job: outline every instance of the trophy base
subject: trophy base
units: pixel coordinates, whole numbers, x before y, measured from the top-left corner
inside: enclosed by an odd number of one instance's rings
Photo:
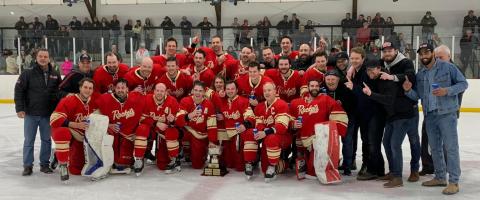
[[[228,170],[224,167],[217,168],[213,168],[205,167],[202,174],[204,176],[223,176],[227,174],[228,172]]]

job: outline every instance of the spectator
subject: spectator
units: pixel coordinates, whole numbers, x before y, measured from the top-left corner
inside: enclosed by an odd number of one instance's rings
[[[367,21],[370,26],[372,22],[372,20],[371,16],[367,16],[366,22]]]
[[[355,21],[351,18],[351,14],[350,13],[346,13],[346,18],[341,21],[342,30],[342,34],[344,33],[348,33],[348,34],[353,40],[353,36],[355,35],[355,30],[354,25],[355,27]]]
[[[205,46],[209,44],[210,40],[210,31],[211,33],[210,29],[213,28],[213,24],[209,22],[207,17],[204,17],[202,22],[197,25],[201,30],[201,38],[202,42]]]
[[[92,21],[91,35],[92,37],[91,41],[93,45],[92,46],[92,52],[96,53],[100,52],[100,43],[99,38],[103,37],[102,36],[102,27],[101,23],[98,19],[97,17],[94,17]]]
[[[268,46],[268,40],[270,33],[271,32],[269,32],[272,25],[267,16],[265,16],[263,20],[263,25],[264,29],[262,33],[263,33],[264,45],[264,46]]]
[[[234,40],[234,44],[235,48],[239,48],[238,47],[240,40],[240,24],[238,22],[238,18],[236,17],[235,16],[234,21],[231,25],[233,28]]]
[[[151,48],[151,43],[152,45],[155,38],[155,29],[153,28],[153,24],[151,22],[150,18],[146,18],[145,21],[144,27],[145,31],[145,48],[148,50],[152,49]]]
[[[384,19],[379,12],[377,12],[374,18],[371,23],[371,27],[370,25],[372,31],[371,35],[371,39],[374,40],[379,39],[383,34],[383,25],[385,25],[385,21]]]
[[[5,50],[4,54],[6,63],[6,73],[9,74],[18,74],[18,67],[16,61],[16,57],[11,50]]]
[[[118,39],[121,33],[120,29],[120,22],[117,18],[117,15],[113,15],[112,18],[112,20],[110,22],[110,26],[112,31],[111,38],[111,44],[114,45],[112,44],[118,45]]]
[[[51,142],[50,127],[49,123],[51,114],[55,107],[59,99],[57,99],[59,84],[62,81],[60,76],[49,63],[49,52],[45,49],[40,49],[36,54],[36,62],[33,69],[23,71],[15,85],[15,105],[17,116],[24,120],[24,136],[25,138],[23,148],[23,164],[24,170],[22,173],[23,176],[30,176],[33,170],[34,152],[34,147],[37,130],[39,127],[40,133],[41,144],[40,153],[40,171],[49,174],[53,173],[49,166],[50,162],[49,160],[51,152]]]
[[[363,25],[363,27],[358,29],[356,33],[356,37],[357,43],[359,43],[364,46],[368,44],[370,40],[370,37],[371,31],[369,27],[369,23],[368,22],[364,22]]]
[[[53,55],[56,55],[58,52],[58,47],[56,41],[57,41],[55,37],[56,34],[59,29],[59,25],[57,20],[53,19],[51,15],[47,15],[47,19],[45,23],[45,27],[46,31],[45,34],[48,40],[48,48],[50,52],[52,52]]]
[[[140,46],[136,53],[135,57],[136,61],[140,61],[140,64],[143,59],[143,58],[147,57],[151,57],[150,56],[148,49],[145,48],[145,43],[140,43]]]
[[[391,35],[394,33],[394,26],[395,24],[392,18],[392,17],[389,16],[385,22],[385,27],[383,31],[383,33],[385,37],[385,41],[388,40],[390,40]]]
[[[34,41],[35,47],[39,47],[44,44],[40,44],[42,38],[44,33],[43,33],[45,28],[43,24],[43,23],[40,22],[38,17],[35,17],[34,20],[33,24],[34,34]]]
[[[74,16],[73,15],[72,20],[69,24],[70,30],[71,28],[70,35],[75,38],[76,38],[75,43],[75,47],[78,49],[82,49],[83,47],[83,42],[81,38],[82,36],[81,29],[82,31],[82,23],[77,19],[78,18]]]
[[[180,24],[182,37],[183,41],[182,42],[184,47],[188,47],[190,44],[190,38],[192,34],[191,32],[192,24],[187,18],[188,17],[184,16],[182,18],[182,22]]]
[[[292,18],[290,22],[290,34],[292,34],[296,32],[298,30],[299,30],[300,21],[299,20],[297,17],[296,13],[293,13],[292,16]]]
[[[278,36],[281,37],[287,35],[288,35],[288,31],[291,26],[291,22],[288,21],[288,15],[284,15],[282,20],[277,24],[277,28],[279,32],[280,35]]]
[[[73,62],[67,57],[65,57],[64,61],[61,66],[62,74],[62,75],[66,75],[70,73],[73,67]]]
[[[18,32],[18,34],[21,39],[22,47],[24,43],[25,45],[26,39],[26,30],[28,29],[28,25],[27,24],[24,20],[24,18],[22,15],[19,19],[19,21],[15,23],[15,28]]]
[[[318,44],[320,40],[320,36],[317,32],[316,34],[316,30],[314,28],[311,32],[310,30],[310,39],[309,43],[312,48],[316,45],[314,45],[315,43],[316,40],[317,44]]]
[[[66,75],[64,79],[59,86],[60,97],[64,97],[70,94],[74,94],[79,92],[79,84],[80,80],[86,77],[91,78],[93,77],[93,72],[91,69],[91,58],[88,54],[84,53],[86,54],[81,54],[79,58],[78,68],[74,68],[71,72]]]
[[[136,24],[134,25],[132,30],[133,34],[133,49],[138,49],[140,42],[143,29],[142,25],[140,20],[136,20]]]
[[[468,13],[468,15],[464,17],[463,26],[463,32],[465,33],[468,29],[472,30],[472,33],[475,33],[475,27],[477,24],[477,22],[478,18],[474,15],[474,11],[473,10],[469,10]]]
[[[240,41],[241,47],[242,49],[245,45],[246,46],[250,45],[251,32],[251,28],[248,23],[248,20],[246,19],[244,19],[244,21],[241,27],[240,37]]]
[[[423,42],[426,42],[431,43],[433,32],[434,34],[434,28],[437,24],[437,23],[434,17],[432,16],[430,11],[427,11],[425,16],[422,19],[420,23],[422,26],[422,32]]]
[[[160,26],[163,30],[163,35],[165,39],[172,37],[173,33],[173,29],[175,26],[175,25],[172,21],[170,17],[166,16]]]
[[[460,59],[463,65],[461,72],[464,73],[470,67],[473,73],[473,78],[480,78],[479,69],[475,67],[475,63],[477,63],[477,60],[473,50],[478,46],[479,42],[478,37],[474,36],[472,30],[466,30],[465,35],[461,38],[460,43],[460,51],[461,49]]]
[[[83,49],[88,49],[89,51],[93,51],[93,39],[89,39],[94,37],[93,29],[93,25],[90,21],[88,17],[85,17],[82,26],[83,34],[82,41],[83,45]]]
[[[56,35],[57,39],[58,37],[59,49],[59,53],[58,51],[59,56],[69,56],[70,50],[73,49],[72,44],[71,46],[70,32],[71,30],[66,26],[62,25]]]
[[[126,54],[130,54],[131,52],[131,47],[130,38],[134,37],[133,36],[133,23],[131,19],[128,19],[126,26],[125,24],[124,27],[125,45],[125,50]]]
[[[295,49],[299,49],[300,45],[300,44],[305,43],[309,44],[311,37],[310,32],[306,32],[305,29],[306,28],[302,25],[299,26],[299,31],[296,32],[293,37],[295,43],[293,48]]]
[[[307,20],[307,24],[305,26],[305,30],[308,32],[313,32],[314,31],[313,22],[312,20]]]
[[[102,17],[101,22],[102,37],[104,38],[103,44],[105,49],[107,47],[108,47],[110,43],[110,28],[111,30],[110,24],[106,18],[107,17]]]
[[[0,74],[5,74],[6,72],[6,65],[7,67],[6,59],[7,55],[5,54],[7,53],[6,50],[3,50],[1,55],[0,58]]]
[[[434,47],[435,48],[441,45],[443,45],[443,43],[441,39],[438,35],[439,34],[435,33],[432,35],[432,44]]]

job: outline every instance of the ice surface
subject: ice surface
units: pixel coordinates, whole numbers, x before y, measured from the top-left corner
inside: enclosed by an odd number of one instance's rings
[[[143,174],[136,178],[134,174],[113,176],[98,182],[90,182],[87,178],[79,176],[72,176],[69,185],[61,184],[58,171],[49,175],[39,172],[38,157],[40,142],[38,134],[35,146],[35,164],[33,176],[27,177],[21,177],[22,166],[23,122],[16,117],[13,105],[0,104],[0,199],[64,199],[68,200],[85,199],[157,199],[161,200],[166,199],[219,199],[223,200],[236,199],[289,199],[293,200],[302,199],[310,200],[317,199],[353,199],[357,200],[366,199],[370,200],[383,199],[480,199],[480,134],[480,113],[462,113],[459,123],[459,137],[462,173],[460,183],[460,193],[453,196],[445,196],[441,194],[442,188],[427,188],[421,186],[421,181],[429,180],[433,176],[421,177],[420,182],[412,183],[405,181],[409,174],[409,164],[410,154],[407,139],[404,143],[404,187],[391,189],[384,189],[380,181],[359,182],[355,178],[356,170],[353,177],[344,177],[344,183],[337,185],[321,185],[318,181],[310,180],[297,181],[293,171],[286,174],[279,175],[274,182],[266,184],[257,169],[253,180],[247,181],[244,177],[243,172],[236,172],[232,170],[224,177],[208,177],[200,176],[202,170],[194,170],[186,166],[182,166],[182,171],[176,174],[166,175],[153,165],[147,166]],[[357,164],[360,168],[361,148],[359,144],[357,155]]]

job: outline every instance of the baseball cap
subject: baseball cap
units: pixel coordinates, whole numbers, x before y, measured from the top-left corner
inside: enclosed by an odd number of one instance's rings
[[[381,63],[379,59],[368,59],[365,63],[366,68],[373,68],[381,66]]]
[[[389,41],[385,41],[382,46],[381,50],[383,50],[387,48],[390,48],[397,49],[394,43],[393,43]]]
[[[348,55],[347,54],[347,53],[342,51],[342,52],[337,53],[335,57],[337,60],[340,59],[349,59]]]
[[[341,76],[334,70],[330,70],[326,72],[325,77],[331,75],[339,77]]]
[[[430,44],[428,43],[424,43],[420,45],[417,51],[417,53],[419,53],[421,49],[427,49],[431,51],[434,51],[434,47]]]
[[[85,61],[91,61],[91,57],[87,54],[82,54],[79,59],[80,62]]]

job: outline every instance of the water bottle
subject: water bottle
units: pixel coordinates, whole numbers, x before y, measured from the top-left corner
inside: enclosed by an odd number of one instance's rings
[[[121,128],[121,122],[116,122],[116,126],[119,131]]]
[[[256,135],[258,133],[258,129],[254,128],[253,130],[253,134]]]
[[[203,108],[201,104],[200,104],[196,106],[196,110],[202,110],[202,108]]]
[[[256,97],[254,93],[252,93],[249,95],[249,99],[254,100],[256,99]]]
[[[432,90],[434,90],[440,88],[439,84],[435,83],[432,83],[431,87],[432,85]]]
[[[237,130],[240,126],[240,122],[236,122],[235,124],[235,128],[237,128]]]
[[[297,121],[298,119],[299,123],[303,123],[303,117],[302,116],[298,116]]]

